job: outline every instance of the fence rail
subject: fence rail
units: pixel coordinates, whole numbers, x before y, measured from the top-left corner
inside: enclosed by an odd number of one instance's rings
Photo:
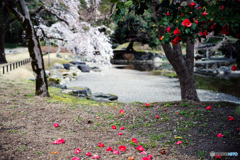
[[[32,60],[29,58],[24,60],[23,60],[12,63],[2,66],[0,66],[0,75],[6,74],[8,72],[18,68],[19,67],[26,64],[30,62]]]

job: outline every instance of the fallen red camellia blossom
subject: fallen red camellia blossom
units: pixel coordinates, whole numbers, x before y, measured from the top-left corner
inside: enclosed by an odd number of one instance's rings
[[[93,157],[92,155],[92,159],[99,159],[101,157],[97,155],[94,155]]]
[[[221,156],[220,155],[216,155],[215,158],[217,159],[221,159]]]
[[[149,103],[144,104],[147,106],[148,106],[151,104]]]
[[[72,160],[81,160],[77,157],[73,157]]]
[[[51,143],[54,144],[60,144],[65,143],[65,140],[62,138],[58,140],[56,140],[53,142]]]
[[[119,112],[120,114],[124,113],[124,110],[120,110]]]
[[[92,153],[88,152],[87,151],[86,156],[91,156],[91,154]]]
[[[151,154],[150,153],[148,157],[151,159],[153,158]]]
[[[106,151],[113,151],[110,145],[109,148],[106,149]]]
[[[143,157],[142,160],[150,160],[150,158],[148,157]]]
[[[116,129],[116,126],[114,125],[112,125],[112,129]]]
[[[136,138],[132,138],[132,142],[137,143],[138,143],[137,139]]]
[[[178,144],[178,145],[183,143],[181,142],[183,141],[179,141],[175,143]]]
[[[159,117],[160,116],[156,115],[156,119],[159,119]]]
[[[56,123],[55,122],[54,127],[58,127],[59,125],[60,124]]]
[[[146,151],[142,151],[141,154],[145,154],[143,155],[147,154]]]
[[[145,150],[144,147],[140,146],[139,145],[136,149],[139,151],[141,151],[141,152]]]
[[[51,151],[51,154],[59,154],[59,152],[53,151]]]
[[[81,152],[81,151],[78,147],[75,151],[75,154],[77,154]]]
[[[161,154],[165,154],[166,152],[164,149],[161,153]]]
[[[208,110],[212,109],[211,108],[211,106],[209,106],[205,109]]]
[[[119,151],[125,152],[126,150],[126,146],[122,146],[124,145],[120,146],[119,147]]]
[[[221,138],[221,137],[225,136],[224,135],[220,133],[216,135],[218,136],[217,137]]]
[[[119,154],[119,151],[118,150],[114,150],[113,153],[114,154]]]
[[[135,157],[132,156],[128,157],[128,160],[134,160],[134,158]]]
[[[124,130],[125,129],[123,125],[120,129],[120,130]]]
[[[164,111],[168,110],[166,109],[162,110]]]
[[[236,119],[231,116],[229,116],[228,119],[230,121],[234,121]]]
[[[176,112],[176,114],[179,114],[179,112]]]
[[[104,143],[103,145],[101,142],[97,145],[100,147],[104,147]]]
[[[117,135],[123,135],[121,132]]]

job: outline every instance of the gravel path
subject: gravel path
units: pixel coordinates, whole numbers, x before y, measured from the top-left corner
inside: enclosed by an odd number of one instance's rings
[[[135,102],[133,101],[142,102],[151,102],[168,101],[172,101],[181,100],[179,84],[178,79],[174,78],[169,78],[161,76],[151,75],[147,72],[142,72],[134,70],[122,69],[116,69],[114,64],[111,68],[107,68],[101,72],[97,72],[83,73],[79,76],[77,81],[74,81],[67,84],[67,87],[89,87],[93,93],[99,92],[115,94],[119,97],[118,100],[120,102]],[[228,101],[240,103],[240,98],[221,93],[218,93],[205,90],[198,89],[197,91],[201,101]]]

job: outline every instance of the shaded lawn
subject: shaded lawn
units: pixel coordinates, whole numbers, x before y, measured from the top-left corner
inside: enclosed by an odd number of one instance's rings
[[[240,124],[240,106],[231,103],[221,102],[177,102],[153,103],[146,107],[143,103],[131,103],[127,104],[119,103],[100,103],[73,97],[65,94],[61,94],[59,89],[50,89],[51,98],[34,97],[34,84],[29,81],[8,80],[0,79],[0,159],[19,159],[23,160],[30,159],[71,159],[76,156],[82,159],[93,159],[86,156],[87,152],[100,156],[100,159],[117,159],[122,160],[132,156],[137,160],[141,160],[145,156],[152,155],[154,159],[158,160],[163,159],[210,159],[209,153],[212,151],[219,152],[236,152],[240,153]],[[126,146],[126,151],[117,155],[105,150],[110,146],[115,150],[118,150],[121,145]],[[141,154],[136,148],[140,145],[145,147],[146,155]],[[65,139],[65,143],[61,144],[52,144],[52,142],[61,138]],[[81,148],[80,154],[74,154],[75,148]],[[234,121],[227,120],[229,116],[235,117]],[[216,137],[218,133],[222,133],[224,136],[220,138]],[[132,138],[137,138],[138,144],[132,142]],[[98,147],[99,142],[104,144],[103,148]],[[59,123],[59,127],[55,128],[53,123]],[[125,114],[119,114],[119,110],[124,110]],[[206,110],[206,106],[211,106],[211,110]],[[123,125],[126,130],[119,130]],[[183,142],[178,145],[175,143],[179,141]],[[111,129],[114,124],[117,129]],[[118,135],[120,131],[124,135]],[[230,159],[236,159],[240,156],[234,158],[230,157]]]

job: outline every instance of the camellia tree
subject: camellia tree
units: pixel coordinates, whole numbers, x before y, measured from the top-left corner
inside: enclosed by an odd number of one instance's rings
[[[216,35],[224,35],[227,39],[229,35],[239,39],[240,31],[239,29],[240,25],[240,0],[218,0],[211,2],[200,0],[193,1],[189,0],[186,1],[182,0],[162,0],[161,2],[158,0],[147,1],[143,0],[128,0],[126,1],[110,0],[116,4],[116,10],[113,15],[116,21],[120,20],[125,15],[123,10],[129,9],[129,11],[133,11],[137,14],[143,14],[145,9],[149,9],[147,3],[151,4],[152,8],[155,12],[156,23],[158,26],[159,38],[162,44],[162,46],[167,57],[177,74],[179,79],[181,91],[181,96],[182,100],[188,100],[199,101],[196,89],[193,70],[194,64],[194,43],[196,39],[205,38],[211,31]],[[181,45],[182,43],[186,43],[186,57],[183,57]]]

